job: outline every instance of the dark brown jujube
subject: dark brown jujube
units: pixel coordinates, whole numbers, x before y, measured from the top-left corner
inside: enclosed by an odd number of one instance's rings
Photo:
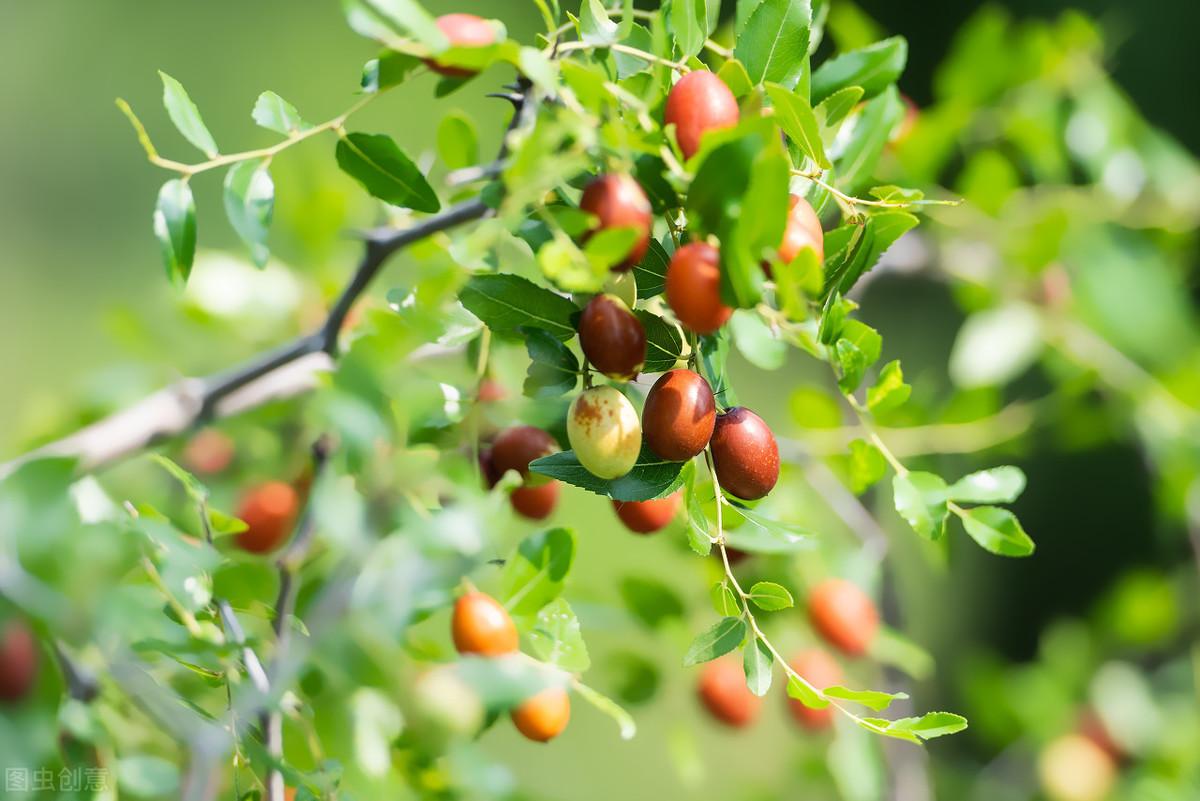
[[[738,123],[740,114],[736,99],[726,84],[715,74],[706,70],[695,70],[682,77],[669,92],[664,111],[664,123],[675,125],[676,138],[685,157],[690,158],[699,150],[703,135],[709,131],[733,127]]]
[[[756,500],[768,494],[777,482],[780,469],[778,446],[770,428],[758,415],[743,407],[734,407],[717,417],[711,444],[712,455],[718,479],[723,489],[733,495],[744,500]]]
[[[551,481],[544,484],[532,486],[524,486],[514,489],[510,496],[510,501],[514,510],[523,517],[533,520],[542,520],[552,514],[558,500],[560,487],[558,481]]]
[[[697,373],[686,369],[676,369],[664,373],[651,388],[644,403],[642,421],[644,440],[653,452],[662,458],[673,461],[685,461],[700,453],[708,444],[713,432],[716,419],[716,407],[713,393],[707,381]]]
[[[30,629],[21,621],[12,618],[0,628],[0,702],[17,703],[27,697],[36,682],[39,660],[37,643]]]
[[[615,271],[626,271],[639,263],[647,251],[652,223],[652,208],[647,196],[635,179],[622,173],[599,176],[587,185],[580,200],[580,209],[596,217],[597,222],[591,233],[613,228],[633,228],[638,235],[625,258],[611,267]]]
[[[645,363],[646,337],[642,324],[620,299],[613,295],[601,294],[594,297],[583,310],[579,323],[579,335],[581,348],[588,360],[594,368],[609,377],[618,380],[630,380],[636,376]]]

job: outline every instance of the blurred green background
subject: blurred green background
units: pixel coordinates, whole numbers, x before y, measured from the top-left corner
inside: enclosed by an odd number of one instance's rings
[[[164,278],[149,223],[154,194],[165,176],[148,165],[112,99],[123,96],[136,109],[165,156],[190,153],[161,112],[158,68],[183,81],[224,149],[251,148],[273,141],[250,123],[249,111],[260,90],[271,89],[295,103],[309,119],[324,119],[347,107],[359,67],[375,49],[348,29],[336,2],[214,1],[203,3],[3,3],[0,11],[0,335],[7,344],[0,379],[11,390],[0,397],[0,456],[12,455],[59,419],[85,387],[99,406],[135,398],[181,374],[202,375],[263,347],[254,332],[215,345],[181,316],[176,292]],[[973,717],[971,734],[932,746],[933,760],[961,756],[965,774],[993,760],[1014,716],[1040,707],[1050,719],[1074,714],[1046,684],[1051,676],[1077,670],[1094,644],[1082,627],[1059,619],[1089,614],[1124,647],[1162,635],[1187,643],[1196,632],[1178,631],[1173,591],[1165,578],[1189,560],[1182,523],[1160,512],[1142,451],[1131,436],[1120,434],[1078,448],[1040,447],[1017,455],[1031,486],[1015,509],[1040,546],[1035,559],[1005,562],[975,550],[954,553],[954,569],[931,577],[912,538],[899,538],[897,579],[909,600],[905,631],[940,658],[939,686],[928,695]],[[824,755],[799,756],[783,745],[791,736],[780,703],[768,703],[768,716],[752,737],[735,736],[699,719],[688,683],[667,685],[653,707],[636,710],[643,730],[632,743],[615,740],[610,721],[582,711],[572,725],[572,747],[541,752],[506,732],[492,735],[488,747],[511,763],[521,784],[548,798],[679,797],[681,772],[703,782],[709,797],[820,798],[804,795],[804,775],[822,785]],[[1082,8],[1104,27],[1114,76],[1148,118],[1198,153],[1194,33],[1200,21],[1200,3],[1172,0],[1136,5],[1118,0],[1075,3],[1016,0],[1003,4],[1016,17],[1053,17],[1066,8]],[[330,292],[350,271],[354,250],[343,234],[375,220],[375,205],[335,168],[329,139],[290,150],[273,167],[278,193],[272,249],[276,257]],[[605,637],[604,605],[620,603],[610,578],[634,564],[701,595],[695,561],[666,539],[632,540],[615,526],[600,499],[570,489],[566,498],[581,519],[604,520],[581,538],[576,604],[601,656],[629,648],[652,654],[666,671],[690,637],[685,627],[664,639]],[[871,283],[862,314],[886,336],[888,358],[902,356],[920,394],[945,390],[945,365],[964,314],[945,283],[890,275]],[[483,143],[492,142],[509,113],[502,103],[465,90],[446,102],[432,100],[430,75],[399,88],[355,119],[356,129],[389,133],[411,154],[431,148],[437,119],[452,104],[476,118]],[[904,34],[910,42],[909,68],[900,85],[920,106],[933,98],[934,75],[955,32],[978,6],[946,0],[919,5],[871,0],[860,5],[888,33]],[[202,248],[237,248],[219,208],[219,176],[197,179]],[[532,3],[471,2],[471,12],[503,18],[514,35],[528,40],[537,25]],[[754,380],[762,374],[745,367],[740,376],[741,393],[783,416],[785,400]],[[1030,700],[1024,709],[997,708],[989,720],[989,693],[1016,685]],[[1194,260],[1182,283],[1183,318],[1194,323],[1199,291]],[[1039,657],[1045,671],[1004,675],[1001,665]],[[939,465],[953,475],[978,467],[970,457],[946,457]],[[439,13],[463,4],[428,2]],[[689,733],[699,728],[703,738],[694,752]],[[795,376],[805,377],[799,357],[792,357]]]

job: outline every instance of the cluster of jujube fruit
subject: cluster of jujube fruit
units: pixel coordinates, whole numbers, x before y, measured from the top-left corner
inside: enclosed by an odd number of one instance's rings
[[[764,419],[742,406],[719,410],[709,381],[689,368],[676,368],[661,375],[648,392],[641,417],[625,393],[610,384],[590,386],[590,373],[585,374],[585,388],[570,403],[566,428],[568,443],[580,464],[599,479],[614,480],[632,471],[644,445],[654,454],[667,461],[688,461],[709,447],[717,479],[726,493],[744,501],[758,500],[770,492],[778,480],[780,464],[777,442]],[[629,303],[611,292],[593,295],[580,314],[577,328],[580,346],[590,369],[617,383],[634,380],[646,364],[647,333]],[[667,267],[664,286],[665,301],[681,325],[698,336],[714,334],[730,319],[733,311],[721,298],[721,260],[718,248],[707,240],[679,245]],[[604,231],[627,230],[633,233],[628,251],[611,267],[615,273],[624,273],[639,263],[647,251],[653,227],[652,206],[640,184],[627,174],[601,174],[584,187],[579,206],[593,221],[583,240]],[[664,119],[685,158],[697,154],[707,133],[735,126],[739,119],[738,103],[726,84],[710,71],[696,70],[679,79],[666,98]],[[525,483],[513,494],[513,507],[527,518],[542,519],[552,511],[558,487],[529,474],[529,461],[558,449],[548,434],[524,426],[506,431],[483,457],[483,469],[492,486],[508,468],[520,472]],[[792,195],[787,225],[776,255],[788,263],[805,247],[823,259],[823,236],[819,218],[805,199]],[[677,496],[649,501],[613,502],[619,518],[638,534],[657,531],[670,522],[679,505]],[[501,448],[513,447],[512,439],[522,442],[518,457],[504,464],[496,457]]]
[[[830,646],[851,658],[866,655],[878,631],[879,619],[875,605],[865,593],[851,582],[840,579],[828,579],[811,588],[807,601],[808,616],[813,629]],[[702,704],[717,721],[735,728],[747,727],[756,720],[763,701],[748,688],[740,661],[731,655],[706,663],[698,679],[697,694]],[[841,684],[843,677],[841,666],[828,651],[816,646],[796,652],[789,661],[789,668],[818,690]],[[820,731],[832,725],[833,708],[813,708],[790,696],[786,700],[793,719],[808,731]]]
[[[518,653],[519,637],[515,624],[505,607],[489,595],[473,590],[462,594],[455,603],[451,625],[452,637],[456,650],[461,654],[492,658],[504,657]],[[533,741],[546,742],[557,736],[565,729],[570,717],[570,701],[566,690],[560,686],[549,686],[533,694],[511,710],[510,715],[513,723],[521,734]]]

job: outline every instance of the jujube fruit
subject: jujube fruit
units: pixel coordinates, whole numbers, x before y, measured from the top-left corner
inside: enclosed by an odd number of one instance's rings
[[[459,654],[476,654],[484,656],[498,656],[515,652],[518,647],[518,634],[515,624],[504,606],[487,594],[474,590],[460,596],[454,607],[451,624],[453,641]]]
[[[824,262],[824,252],[823,231],[819,217],[808,201],[798,195],[792,194],[789,201],[790,205],[784,235],[778,251],[780,261],[784,264],[789,264],[805,247],[813,249],[818,263]]]
[[[252,553],[261,554],[271,552],[281,545],[291,534],[299,509],[299,496],[294,487],[284,482],[272,481],[257,486],[245,494],[236,516],[247,524],[247,529],[237,534],[235,541],[237,546]]]
[[[464,13],[453,13],[438,17],[434,22],[448,40],[452,47],[481,47],[494,44],[496,40],[496,30],[488,20],[475,15]],[[466,68],[439,64],[435,57],[425,61],[426,65],[435,72],[448,77],[468,77],[476,74],[476,70]]]
[[[747,687],[744,672],[739,660],[727,656],[704,664],[697,687],[698,696],[705,707],[718,721],[733,727],[745,727],[754,721],[761,707],[762,699],[751,692]]]
[[[535,478],[529,474],[529,462],[559,451],[557,444],[551,435],[541,429],[531,426],[523,425],[509,428],[500,433],[493,441],[491,451],[492,466],[498,477],[502,477],[508,470],[515,470],[526,478]]]
[[[550,687],[539,692],[523,702],[511,711],[511,718],[518,731],[528,739],[538,742],[547,742],[560,734],[567,726],[570,716],[570,704],[569,697],[565,689],[557,687]]]
[[[209,428],[199,431],[189,440],[184,449],[183,461],[189,470],[200,475],[215,475],[226,469],[233,460],[235,453],[235,444],[229,436],[218,430]]]
[[[685,461],[700,453],[709,444],[716,421],[716,407],[714,395],[708,382],[697,373],[686,369],[676,369],[664,373],[654,384],[647,395],[643,408],[642,425],[645,442],[656,455],[671,461]]]
[[[690,330],[702,335],[714,333],[729,319],[733,310],[722,302],[720,292],[720,271],[718,251],[707,243],[697,242],[682,246],[676,251],[669,263],[665,279],[665,291],[667,302],[681,323]]]
[[[1116,779],[1116,769],[1113,759],[1101,748],[1088,738],[1077,734],[1070,734],[1053,741],[1044,748],[1038,758],[1038,773],[1043,792],[1052,801],[1101,801],[1108,798]]]
[[[660,530],[668,525],[674,518],[680,503],[679,493],[674,493],[666,497],[642,501],[619,501],[614,499],[612,503],[618,517],[631,531],[641,534],[649,534]]]
[[[584,309],[581,315],[578,328],[581,348],[590,363],[600,372],[613,379],[632,380],[644,366],[646,350],[646,335],[642,324],[624,303],[613,295],[601,294],[595,296]]]
[[[23,622],[13,619],[5,624],[0,635],[0,701],[14,703],[22,700],[28,696],[34,685],[38,671],[39,660],[37,644],[32,632]]]
[[[560,485],[558,481],[552,481],[545,484],[524,486],[514,489],[510,496],[510,502],[514,510],[522,516],[532,520],[542,520],[550,516],[554,510],[559,496]]]
[[[493,403],[503,401],[507,394],[502,384],[490,377],[482,380],[478,386],[477,395],[477,401],[480,403]]]
[[[703,135],[710,131],[733,127],[739,122],[739,111],[736,98],[728,87],[717,75],[705,70],[695,70],[682,77],[669,91],[664,112],[664,123],[675,125],[675,133],[680,149],[686,158],[690,158],[699,150]]]
[[[568,438],[576,457],[582,466],[598,478],[613,479],[624,475],[632,469],[639,455],[642,436],[640,421],[633,405],[621,392],[610,386],[600,386],[585,390],[576,397],[568,410],[567,427]]]
[[[514,470],[522,474],[524,484],[512,491],[509,502],[517,513],[529,519],[538,520],[546,518],[553,512],[559,493],[558,482],[529,472],[529,462],[558,451],[557,443],[547,432],[532,426],[514,426],[500,433],[493,442],[491,448],[480,453],[481,466],[490,486],[494,486],[508,470]]]
[[[808,614],[813,627],[826,641],[849,656],[859,656],[867,652],[877,632],[879,623],[878,611],[873,601],[857,585],[842,579],[827,579],[811,589],[808,598]]]
[[[843,680],[841,668],[831,655],[822,649],[812,648],[797,653],[789,662],[790,667],[810,684],[819,689],[841,684]],[[817,709],[806,706],[799,700],[788,696],[787,700],[789,709],[794,719],[807,729],[815,731],[828,728],[832,722],[834,711],[832,707]]]
[[[778,446],[770,428],[757,414],[743,407],[734,407],[717,416],[711,442],[711,451],[718,480],[724,490],[743,500],[755,500],[766,496],[776,484],[780,470]]]
[[[588,236],[603,230],[622,228],[631,228],[636,232],[636,236],[625,257],[611,268],[616,271],[626,271],[640,262],[647,251],[652,225],[652,212],[651,205],[642,188],[633,177],[622,174],[602,175],[590,182],[583,192],[579,208],[597,218],[597,224],[589,231]]]

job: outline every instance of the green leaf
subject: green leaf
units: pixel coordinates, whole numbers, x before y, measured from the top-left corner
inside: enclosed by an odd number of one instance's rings
[[[644,309],[637,309],[634,313],[643,326],[646,337],[646,357],[642,372],[647,373],[664,372],[674,368],[679,359],[683,349],[683,336],[679,327]]]
[[[633,271],[636,281],[638,299],[650,298],[661,294],[665,288],[665,277],[670,257],[662,246],[655,239],[650,239],[647,251],[641,262],[634,267]]]
[[[164,87],[163,103],[173,124],[186,139],[210,158],[217,156],[218,150],[215,141],[203,122],[197,107],[190,98],[183,86],[174,78],[160,70],[159,73]]]
[[[822,689],[822,694],[829,698],[850,701],[867,707],[875,711],[881,711],[889,707],[893,701],[906,699],[910,696],[903,692],[891,693],[867,690],[854,690],[838,685]]]
[[[836,91],[814,106],[814,113],[824,130],[834,129],[858,104],[863,96],[863,87],[851,86]]]
[[[547,604],[538,612],[534,627],[528,638],[535,655],[544,662],[558,667],[570,673],[582,673],[590,667],[590,660],[577,617],[566,600],[560,597]]]
[[[725,617],[695,638],[684,657],[683,664],[686,667],[713,660],[737,648],[745,637],[746,629],[746,621],[736,617]]]
[[[903,234],[917,225],[919,221],[914,215],[904,211],[889,211],[876,214],[868,218],[865,224],[857,227],[862,233],[856,237],[851,233],[851,239],[841,258],[836,254],[828,260],[826,286],[827,292],[835,288],[844,295],[855,285],[861,276],[873,268],[885,251]],[[828,247],[830,239],[827,235],[826,243]]]
[[[708,25],[710,17],[708,5],[712,4],[719,5],[719,0],[672,0],[670,8],[670,20],[676,43],[684,60],[700,53],[710,32]]]
[[[610,19],[601,0],[583,0],[580,10],[579,25],[579,34],[581,39],[588,44],[596,46],[604,46],[612,44],[618,41],[618,25]]]
[[[972,473],[959,479],[948,489],[948,498],[954,501],[976,503],[1010,503],[1016,500],[1026,486],[1026,478],[1022,470],[1014,466],[1001,466]]]
[[[788,696],[800,701],[807,707],[814,709],[825,709],[831,704],[806,683],[789,674],[786,692]]]
[[[312,127],[309,123],[303,120],[296,108],[273,91],[265,91],[258,96],[251,115],[256,124],[263,128],[277,132],[286,136],[297,134]]]
[[[582,488],[599,495],[622,501],[640,501],[662,497],[678,489],[683,484],[682,469],[686,462],[671,462],[663,460],[644,446],[631,472],[619,478],[608,480],[595,477],[580,464],[573,451],[568,450],[533,461],[529,466],[532,472],[551,477]]]
[[[838,385],[843,393],[850,394],[856,390],[869,366],[866,356],[860,348],[850,340],[843,338],[838,340],[835,346],[835,356],[839,369]]]
[[[224,205],[226,213],[235,231],[250,250],[253,261],[259,267],[264,267],[270,254],[266,242],[273,215],[274,195],[274,185],[265,162],[259,161],[242,161],[230,168],[224,182]]]
[[[460,291],[459,298],[464,307],[488,326],[495,334],[519,337],[521,327],[543,328],[561,341],[568,341],[577,334],[571,318],[580,311],[570,300],[524,278],[511,274],[486,274],[472,276]]]
[[[736,594],[726,581],[723,580],[714,584],[710,592],[710,598],[716,613],[724,617],[741,615],[742,610]]]
[[[756,538],[743,529],[726,532],[727,539],[737,548],[751,552],[768,553],[788,552],[810,548],[813,544],[814,536],[811,531],[800,526],[771,519],[743,507],[734,507],[737,513],[749,523],[760,535]]]
[[[929,539],[937,540],[944,533],[947,514],[947,485],[938,475],[922,472],[910,472],[904,475],[898,474],[893,477],[893,491],[895,508],[915,532]]]
[[[754,85],[750,79],[745,67],[738,59],[732,58],[724,62],[718,71],[717,75],[728,87],[736,98],[740,99],[750,94],[754,90]]]
[[[580,366],[575,354],[545,329],[524,326],[521,330],[525,337],[525,346],[531,362],[523,385],[523,393],[530,398],[553,398],[574,390],[579,380]]]
[[[785,588],[777,583],[766,581],[759,581],[752,586],[749,593],[750,600],[763,611],[777,611],[794,606],[794,600],[790,592]]]
[[[688,542],[692,550],[702,556],[708,556],[711,552],[713,544],[710,531],[710,525],[699,497],[699,493],[692,486],[687,493],[687,509],[689,526],[688,533]]]
[[[388,50],[375,59],[369,60],[364,66],[360,83],[363,91],[369,93],[379,92],[402,83],[415,68],[422,64],[422,60],[411,54]]]
[[[589,262],[602,272],[606,272],[614,265],[625,259],[638,238],[638,230],[632,227],[616,227],[602,230],[589,237],[583,251]]]
[[[925,193],[918,189],[908,188],[892,185],[882,185],[870,188],[868,195],[883,201],[910,203],[922,200]]]
[[[522,541],[512,556],[507,560],[501,576],[502,596],[506,608],[515,615],[533,615],[560,595],[562,587],[573,561],[575,549],[575,536],[572,530],[564,528],[555,528],[533,534]]]
[[[737,309],[730,319],[730,328],[735,346],[750,363],[764,370],[777,370],[785,364],[787,356],[788,346],[755,310]]]
[[[735,49],[735,57],[744,64],[752,82],[756,84],[769,81],[791,88],[795,86],[806,66],[812,16],[811,3],[807,0],[760,0],[739,29]],[[739,18],[743,15],[739,7]]]
[[[816,117],[812,108],[804,98],[792,91],[778,84],[768,83],[765,88],[775,111],[775,117],[786,134],[797,146],[802,153],[823,169],[830,169],[832,165],[826,155]]]
[[[450,42],[437,25],[435,20],[417,0],[366,0],[367,4],[389,22],[396,26],[400,32],[411,36],[435,53],[443,51],[450,46]]]
[[[671,587],[656,579],[629,576],[622,579],[619,585],[619,593],[626,606],[635,617],[648,628],[655,629],[665,622],[683,617],[685,610],[683,603],[676,592]]]
[[[592,688],[580,682],[576,681],[573,686],[582,698],[599,710],[616,721],[620,729],[620,735],[623,740],[632,739],[636,734],[636,724],[634,718],[624,709],[615,702]]]
[[[1007,510],[991,506],[985,506],[963,510],[961,515],[965,530],[980,546],[992,553],[1003,556],[1021,557],[1031,555],[1035,549],[1035,544],[1024,530],[1015,516]]]
[[[186,283],[192,269],[196,245],[196,220],[194,200],[189,184],[181,179],[172,179],[164,184],[159,192],[153,217],[154,233],[158,240],[168,276],[173,282],[180,284]]]
[[[893,84],[904,70],[907,57],[907,42],[902,36],[889,38],[860,49],[841,54],[824,62],[812,75],[811,92],[813,101],[819,103],[839,91],[851,86],[862,87],[866,99],[874,97]]]
[[[850,454],[848,460],[851,489],[856,494],[861,494],[878,481],[885,475],[887,467],[886,459],[875,445],[860,439],[854,439],[849,445]]]
[[[837,180],[845,191],[852,194],[870,183],[874,170],[895,126],[903,119],[905,108],[894,86],[889,86],[883,93],[869,101],[858,116],[850,137],[836,163]]]
[[[746,645],[743,652],[743,666],[748,689],[755,695],[759,697],[765,696],[771,687],[774,660],[773,655],[767,646],[760,640],[755,638],[753,642]]]
[[[156,756],[142,755],[121,757],[116,764],[116,780],[122,794],[138,798],[158,798],[174,796],[179,791],[180,777],[178,767],[169,761]]]
[[[966,718],[954,713],[937,711],[927,713],[919,717],[902,718],[891,722],[888,728],[888,733],[899,732],[911,733],[923,740],[927,740],[959,732],[964,730],[969,726]]]
[[[738,405],[736,394],[731,385],[727,374],[726,367],[730,345],[730,337],[725,327],[714,334],[700,337],[700,355],[703,366],[703,374],[709,378],[718,409]]]
[[[181,485],[193,503],[205,503],[209,496],[209,489],[191,473],[170,459],[160,454],[148,454],[150,460],[161,467]]]
[[[339,167],[356,180],[372,195],[392,205],[431,213],[439,210],[440,204],[436,194],[418,168],[389,136],[358,133],[350,133],[339,139],[336,150],[336,159]]]
[[[762,262],[768,252],[778,247],[786,224],[790,162],[785,152],[776,127],[770,120],[758,119],[744,123],[724,141],[694,157],[702,160],[688,193],[687,206],[689,221],[698,232],[716,234],[721,242],[721,284],[723,300],[734,307],[750,308],[760,300],[763,280]]]
[[[911,386],[904,382],[902,369],[899,360],[894,360],[885,365],[874,385],[867,392],[867,403],[869,410],[875,413],[886,411],[902,405],[909,397],[911,393]]]
[[[958,332],[950,355],[949,372],[951,378],[958,387],[971,388],[1002,385],[1020,376],[1038,359],[1045,347],[1048,336],[1045,331],[1041,312],[1024,302],[1014,301],[1000,306],[975,312],[969,316]]]
[[[467,115],[459,110],[453,109],[443,118],[437,130],[437,150],[444,164],[450,169],[459,169],[476,164],[479,160],[477,134],[473,121]]]

